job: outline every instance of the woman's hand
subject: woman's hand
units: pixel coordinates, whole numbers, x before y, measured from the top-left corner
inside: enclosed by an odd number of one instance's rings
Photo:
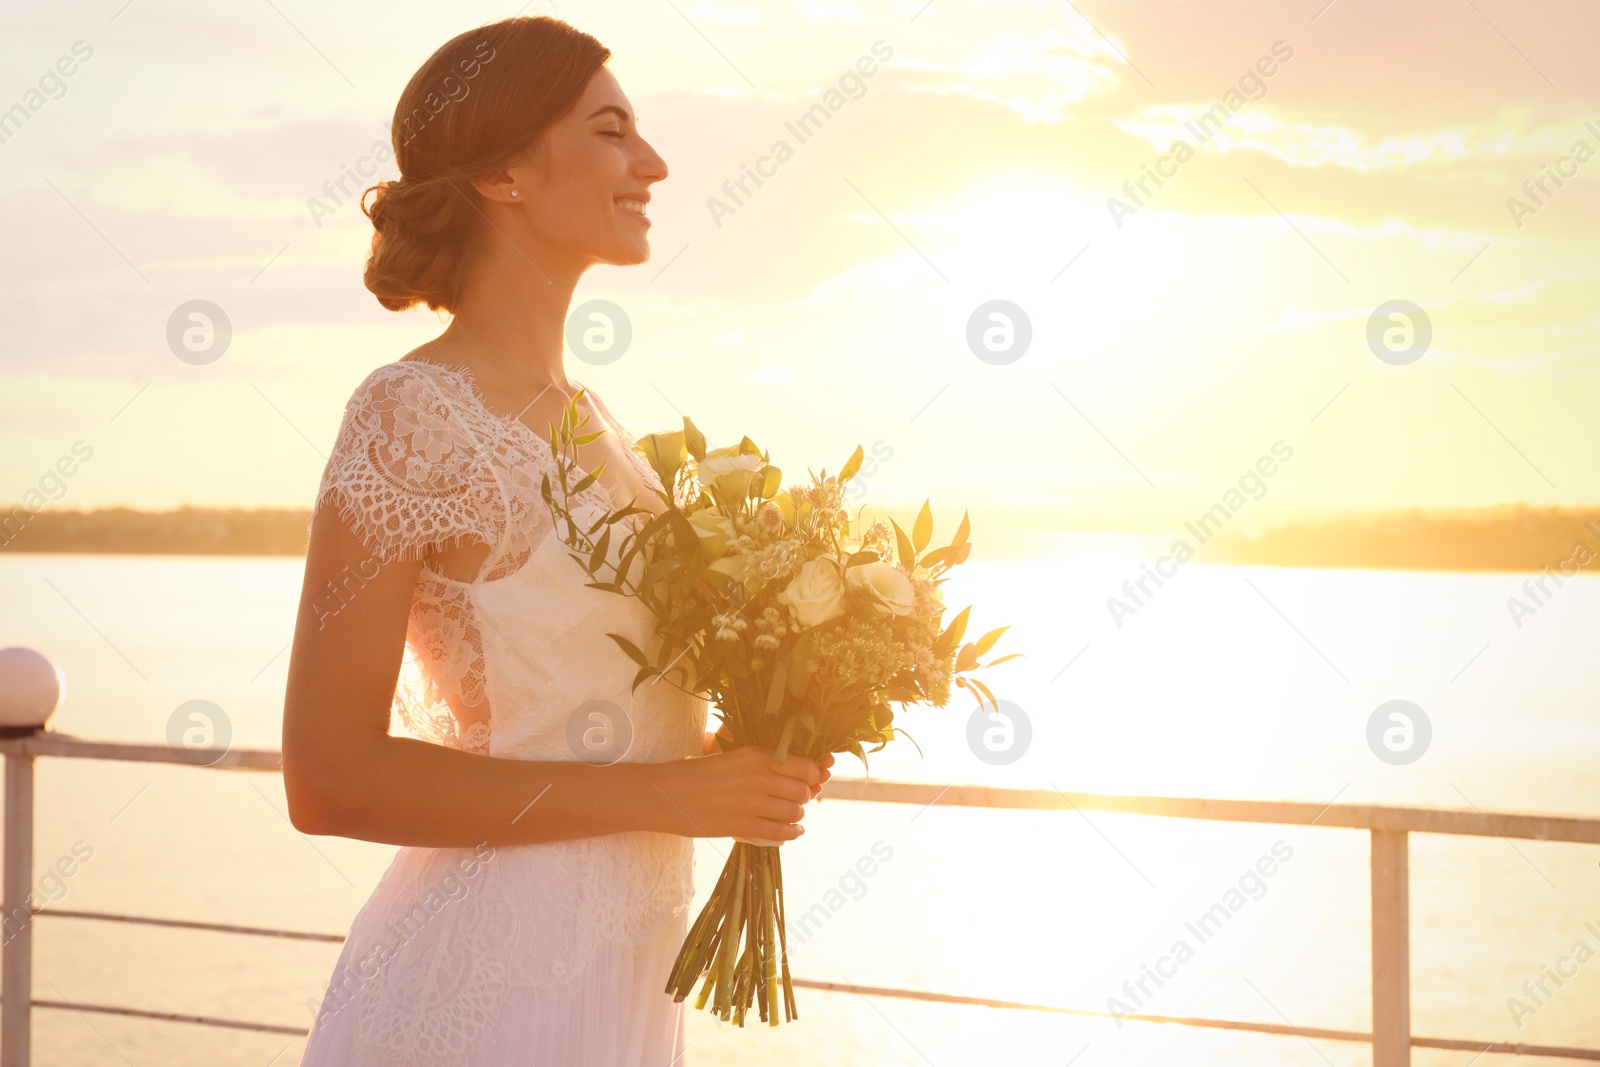
[[[811,797],[818,797],[823,786],[831,777],[831,767],[834,762],[834,756],[831,752],[820,757],[816,762],[821,772],[820,779],[812,788]]]
[[[771,750],[758,746],[746,746],[723,752],[650,766],[661,798],[661,830],[692,837],[741,837],[772,840],[793,840],[803,834],[804,803],[815,795],[827,773],[818,762],[791,754],[782,765],[773,763]]]
[[[705,736],[702,753],[709,756],[721,752],[722,748],[717,740],[719,736],[731,740],[727,731],[726,724],[721,724],[716,731],[708,731]],[[831,776],[830,769],[834,762],[834,754],[828,753],[815,761],[821,772],[820,779],[811,789],[811,797],[815,798],[819,795],[823,785]]]

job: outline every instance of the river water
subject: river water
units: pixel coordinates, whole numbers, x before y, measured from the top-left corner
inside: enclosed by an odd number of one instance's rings
[[[1600,581],[1576,577],[1517,620],[1505,602],[1522,593],[1522,575],[1186,566],[1116,618],[1106,604],[1154,556],[1137,540],[1066,538],[1039,559],[973,560],[946,587],[948,604],[975,603],[974,632],[1009,623],[1003,646],[1026,654],[988,677],[1026,726],[1000,754],[969,737],[970,702],[910,712],[900,723],[914,739],[872,756],[872,777],[1074,791],[1384,803],[1596,815],[1600,799]],[[1367,835],[1349,830],[1195,823],[1094,813],[997,811],[822,801],[808,813],[805,841],[785,848],[788,912],[811,917],[790,943],[795,976],[1064,1006],[1363,1030],[1369,1026]],[[160,741],[178,704],[204,698],[225,709],[236,745],[276,747],[301,561],[291,559],[11,555],[0,557],[0,643],[44,650],[68,679],[54,728],[88,737]],[[289,824],[278,775],[90,761],[40,760],[37,776],[37,872],[85,851],[39,890],[58,907],[342,933],[394,852],[389,846],[301,835]],[[1412,836],[1413,1032],[1428,1036],[1600,1047],[1600,966],[1574,947],[1600,949],[1600,848],[1501,839],[1487,820],[1484,838]],[[735,1028],[691,1011],[687,1064],[902,1065],[1367,1064],[1364,1045],[798,989],[801,1019],[782,1028]],[[307,1026],[339,946],[41,918],[35,930],[35,998]],[[35,1063],[204,1065],[297,1063],[300,1039],[56,1009],[36,1010]],[[1421,757],[1403,765],[1380,759],[1368,743],[1368,719],[1387,700],[1410,700],[1427,715],[1432,735]],[[728,843],[699,841],[697,883],[708,892]],[[1417,1050],[1417,1065],[1469,1064],[1474,1054]],[[841,776],[863,773],[852,757],[840,757]],[[1538,987],[1546,966],[1571,975]],[[1197,923],[1222,903],[1227,922]]]

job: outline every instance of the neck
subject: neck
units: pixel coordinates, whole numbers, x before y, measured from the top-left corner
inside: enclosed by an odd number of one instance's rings
[[[573,389],[563,365],[565,320],[579,278],[586,267],[545,253],[525,233],[512,236],[486,228],[486,239],[467,269],[457,306],[449,326],[438,340],[461,353],[460,362],[466,362],[480,381],[511,394],[531,394],[550,384],[568,393]]]

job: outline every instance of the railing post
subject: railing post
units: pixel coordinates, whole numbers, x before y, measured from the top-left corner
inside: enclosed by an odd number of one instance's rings
[[[1371,962],[1373,1067],[1411,1067],[1409,936],[1408,832],[1373,829],[1371,833]]]
[[[4,913],[0,918],[4,941],[0,953],[0,1067],[29,1067],[31,1038],[31,937],[32,933],[31,886],[33,867],[33,782],[34,756],[9,753],[5,755],[4,792],[4,849],[3,890],[0,895]]]

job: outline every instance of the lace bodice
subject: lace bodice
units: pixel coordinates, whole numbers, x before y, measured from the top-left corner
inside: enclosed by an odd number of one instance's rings
[[[663,682],[630,689],[636,667],[605,634],[618,632],[652,656],[659,646],[653,615],[635,599],[585,587],[590,579],[558,536],[540,490],[543,475],[556,476],[548,442],[518,420],[490,411],[467,369],[411,360],[379,367],[353,392],[316,499],[313,517],[331,506],[377,561],[421,560],[393,708],[410,734],[476,753],[519,759],[662,762],[700,753],[707,705]],[[637,945],[693,899],[692,844],[689,838],[641,831],[498,849],[443,912],[396,946],[348,1001],[375,1062],[448,1064],[482,1035],[483,1012],[511,985],[557,988],[582,978],[598,945]],[[381,950],[447,868],[472,850],[404,848],[351,930],[351,949]],[[443,548],[476,543],[488,545],[488,556],[471,582],[448,578],[432,565]],[[661,482],[597,394],[589,393],[608,430],[616,433],[647,487]],[[601,479],[568,502],[580,522],[614,505]]]
[[[423,562],[411,609],[405,658],[393,708],[412,735],[470,751],[490,752],[491,718],[486,685],[483,626],[494,624],[473,601],[495,583],[523,569],[541,546],[564,552],[553,540],[553,521],[539,491],[544,474],[556,475],[548,442],[520,421],[492,412],[484,402],[468,369],[418,361],[400,361],[376,369],[350,398],[311,516],[331,504],[379,563],[418,558]],[[444,548],[471,543],[486,543],[491,551],[472,582],[452,580],[432,567],[433,557]],[[588,393],[611,431],[617,433],[646,485],[660,487],[657,477],[597,393]],[[607,488],[598,480],[571,501],[575,516],[595,515],[611,504]],[[524,664],[542,676],[553,657],[528,649]]]

